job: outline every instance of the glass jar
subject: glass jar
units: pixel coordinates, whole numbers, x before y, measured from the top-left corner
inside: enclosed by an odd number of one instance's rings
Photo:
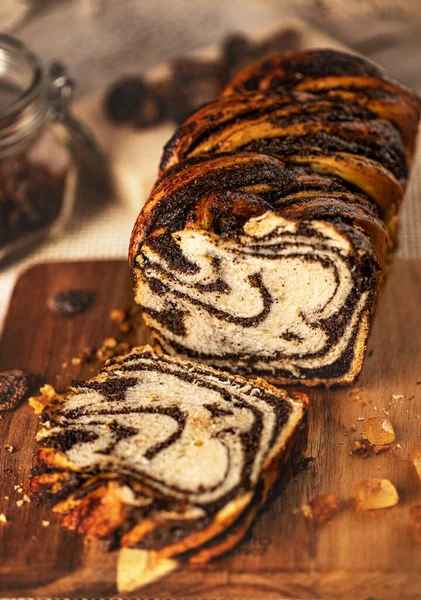
[[[61,231],[72,213],[78,177],[77,145],[81,143],[94,149],[94,142],[79,123],[70,115],[69,108],[73,87],[62,66],[56,64],[46,73],[36,55],[17,40],[9,36],[0,35],[0,262],[24,250],[47,236]]]

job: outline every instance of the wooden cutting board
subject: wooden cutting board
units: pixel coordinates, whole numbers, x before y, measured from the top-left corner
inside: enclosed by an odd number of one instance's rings
[[[317,460],[295,477],[282,496],[272,498],[269,508],[260,515],[249,536],[234,552],[204,567],[181,570],[131,596],[146,598],[307,598],[415,600],[421,598],[421,545],[415,541],[409,514],[410,507],[421,502],[421,486],[410,461],[411,452],[421,447],[421,368],[421,261],[396,261],[380,301],[369,344],[369,354],[358,386],[363,389],[357,402],[348,390],[310,390],[310,441],[308,454]],[[73,377],[81,378],[92,374],[92,367],[71,366],[64,372],[61,366],[87,345],[99,345],[105,337],[119,335],[108,317],[110,309],[131,303],[131,293],[126,263],[121,261],[42,264],[27,271],[16,284],[1,342],[0,371],[20,367],[39,374],[60,390]],[[7,515],[8,523],[0,523],[0,597],[116,597],[116,553],[107,553],[102,542],[84,543],[83,538],[59,527],[59,519],[45,507],[38,508],[34,502],[15,505],[20,496],[13,486],[26,481],[30,472],[37,418],[25,402],[14,412],[4,413],[0,425],[0,513]],[[369,477],[388,477],[397,487],[402,502],[394,508],[362,513],[355,511],[351,500],[353,483]],[[365,458],[349,454],[364,428],[364,418],[383,414],[385,409],[395,428],[398,438],[390,451]],[[52,313],[46,306],[50,294],[67,287],[89,288],[96,293],[95,303],[82,315],[69,319]],[[340,501],[340,512],[330,524],[314,527],[298,509],[314,495],[327,491],[334,492]],[[17,449],[13,454],[3,449],[8,443]],[[139,333],[141,343],[147,341],[147,332]],[[42,526],[42,520],[51,521],[48,527]],[[392,394],[405,396],[392,401]]]

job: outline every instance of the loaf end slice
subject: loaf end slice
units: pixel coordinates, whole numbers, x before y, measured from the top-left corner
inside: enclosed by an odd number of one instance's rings
[[[261,380],[250,380],[218,371],[206,366],[155,353],[147,346],[111,361],[95,378],[85,382],[74,382],[71,393],[57,411],[42,413],[43,427],[38,435],[39,447],[34,462],[33,476],[28,486],[32,493],[51,504],[55,512],[63,515],[63,525],[84,534],[109,540],[112,547],[134,547],[152,551],[156,557],[192,560],[199,548],[204,548],[200,560],[220,553],[240,539],[279,477],[286,479],[306,443],[307,397],[302,394],[289,394]]]

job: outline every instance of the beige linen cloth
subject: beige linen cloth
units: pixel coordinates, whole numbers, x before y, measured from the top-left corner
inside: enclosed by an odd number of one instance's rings
[[[45,243],[24,259],[0,271],[0,331],[14,283],[21,272],[36,263],[49,261],[126,258],[131,230],[140,208],[147,197],[155,177],[162,146],[172,133],[173,125],[169,123],[153,129],[141,131],[113,127],[105,120],[101,110],[101,92],[108,83],[124,72],[139,71],[144,66],[152,66],[144,56],[138,57],[142,47],[141,32],[146,31],[144,44],[158,64],[160,55],[155,46],[163,43],[159,30],[137,28],[137,36],[133,36],[132,15],[129,8],[135,6],[138,18],[150,19],[151,3],[125,1],[118,3],[118,19],[107,11],[111,3],[103,2],[105,14],[77,19],[67,33],[60,29],[60,42],[56,25],[71,17],[72,3],[56,2],[51,9],[33,17],[15,32],[47,60],[55,57],[58,50],[71,67],[72,47],[76,56],[82,51],[71,37],[89,31],[89,42],[85,40],[85,50],[77,64],[76,75],[84,92],[91,92],[75,105],[75,111],[95,132],[101,145],[106,149],[114,182],[114,193],[108,198],[92,198],[86,191],[78,199],[79,207],[66,230],[57,238]],[[296,27],[299,32],[302,47],[341,47],[341,43],[301,21],[287,21],[281,17],[291,13],[292,4],[267,0],[252,1],[232,0],[227,8],[227,3],[181,0],[159,3],[162,19],[174,18],[174,37],[168,36],[165,41],[170,48],[170,54],[179,55],[200,47],[196,27],[189,43],[183,30],[187,7],[191,12],[189,19],[205,20],[206,26],[200,39],[206,41],[222,39],[228,32],[242,30],[254,36],[274,26]],[[398,252],[401,257],[412,258],[421,256],[421,205],[419,198],[421,179],[421,148],[417,156],[401,216],[400,246]],[[111,49],[119,46],[113,36],[126,27],[125,45],[120,41],[119,51],[106,50],[97,46],[101,42]],[[379,53],[384,53],[383,36],[390,38],[388,26],[382,24],[380,41],[371,42]],[[410,83],[412,72],[406,72],[406,83]],[[153,76],[160,73],[159,67],[152,71]],[[180,48],[180,39],[186,40],[184,47]],[[150,38],[151,34],[155,41],[153,46]],[[213,28],[220,23],[218,32]],[[57,43],[53,55],[54,39]],[[88,54],[86,44],[91,45]]]

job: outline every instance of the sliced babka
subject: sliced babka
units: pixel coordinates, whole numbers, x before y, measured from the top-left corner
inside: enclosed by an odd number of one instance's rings
[[[257,63],[238,75],[220,98],[191,115],[167,144],[160,167],[160,177],[133,229],[130,253],[136,300],[142,308],[145,320],[163,351],[195,359],[236,373],[260,375],[276,383],[347,384],[354,382],[362,367],[373,309],[396,236],[397,217],[412,159],[421,105],[415,93],[387,78],[381,70],[364,59],[334,51],[315,50],[302,52],[288,52]]]
[[[306,443],[306,421],[307,399],[303,394],[288,394],[260,380],[249,380],[217,371],[209,367],[155,353],[147,346],[111,361],[95,378],[85,382],[73,382],[71,393],[58,410],[42,413],[43,429],[38,433],[39,444],[29,489],[35,494],[51,503],[55,512],[65,515],[63,525],[78,532],[111,540],[113,547],[135,547],[154,551],[156,556],[203,560],[233,546],[245,532],[279,475],[285,479]]]

